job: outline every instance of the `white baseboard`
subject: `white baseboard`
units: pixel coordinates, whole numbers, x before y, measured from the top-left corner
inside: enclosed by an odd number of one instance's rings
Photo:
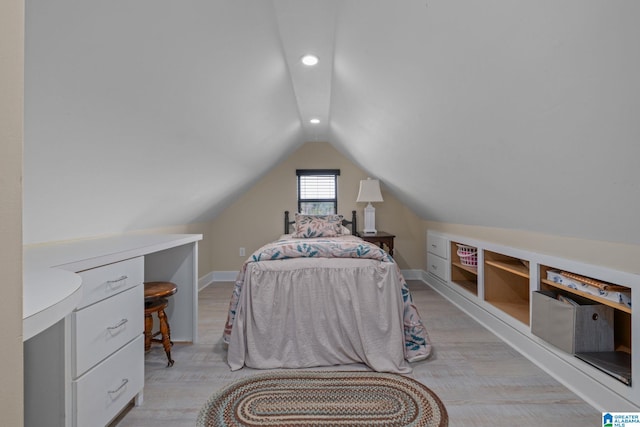
[[[216,282],[235,282],[237,278],[239,272],[237,271],[218,271],[213,273],[213,281]]]
[[[198,283],[198,291],[200,291],[205,288],[213,282],[214,272],[210,272],[199,278]]]
[[[235,282],[239,271],[213,271],[206,274],[199,279],[198,290],[200,291],[215,282]]]
[[[425,281],[423,277],[423,273],[426,274],[423,270],[413,269],[409,270],[401,270],[401,272],[405,280],[420,280]]]

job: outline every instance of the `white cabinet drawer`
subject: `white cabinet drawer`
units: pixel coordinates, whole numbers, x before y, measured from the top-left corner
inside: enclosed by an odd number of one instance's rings
[[[448,258],[447,253],[447,241],[444,237],[428,233],[427,236],[427,251],[440,257],[446,259]]]
[[[144,384],[144,335],[140,334],[136,339],[78,379],[72,382],[73,401],[75,402],[74,415],[74,425],[79,427],[88,426],[103,426],[113,419],[133,397],[142,391]]]
[[[140,285],[93,305],[73,313],[72,318],[72,332],[75,337],[73,345],[72,373],[74,378],[79,376],[98,362],[102,360],[144,331],[144,305],[143,286]]]
[[[82,291],[83,295],[78,308],[82,308],[111,296],[142,283],[144,279],[144,257],[138,257],[127,260],[103,266],[96,268],[78,272],[82,279]]]
[[[447,273],[446,273],[448,262],[444,259],[431,253],[427,254],[428,273],[429,272],[444,280],[447,280]]]

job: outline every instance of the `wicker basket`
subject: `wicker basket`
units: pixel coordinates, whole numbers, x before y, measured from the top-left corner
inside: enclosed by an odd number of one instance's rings
[[[460,244],[456,244],[458,248],[457,251],[457,255],[459,256],[461,264],[466,266],[473,267],[477,267],[477,248],[465,245]]]

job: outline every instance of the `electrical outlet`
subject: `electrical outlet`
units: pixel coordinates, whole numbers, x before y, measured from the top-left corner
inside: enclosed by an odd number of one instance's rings
[[[244,247],[240,247],[239,250],[239,256],[243,257],[244,255],[245,257],[245,249]]]

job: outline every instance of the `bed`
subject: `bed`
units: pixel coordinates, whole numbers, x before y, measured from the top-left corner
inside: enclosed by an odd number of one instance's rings
[[[317,216],[296,214],[294,221],[285,211],[284,234],[277,240],[265,245],[248,257],[238,275],[230,303],[223,338],[228,345],[227,360],[232,371],[246,366],[257,369],[302,368],[363,363],[373,370],[381,372],[411,373],[410,363],[428,358],[431,352],[431,344],[425,327],[412,301],[411,295],[399,268],[391,256],[378,246],[364,241],[356,235],[356,218],[353,210],[351,222],[338,215]]]

